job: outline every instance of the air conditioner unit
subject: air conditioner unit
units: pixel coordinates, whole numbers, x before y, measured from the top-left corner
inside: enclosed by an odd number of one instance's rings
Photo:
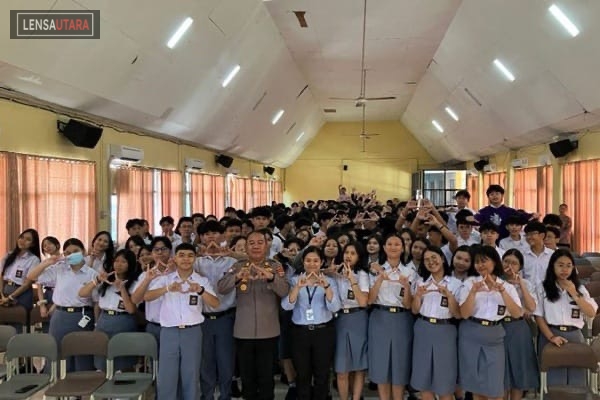
[[[203,160],[198,159],[186,158],[185,161],[185,165],[186,169],[201,170],[205,167],[205,161]]]
[[[110,144],[109,152],[111,161],[122,161],[126,162],[137,163],[143,160],[144,154],[143,150],[136,148],[128,146],[115,144]]]
[[[488,173],[495,172],[496,170],[496,164],[489,164],[484,166],[483,171]]]
[[[524,168],[528,166],[528,159],[526,158],[519,158],[517,159],[513,159],[511,162],[512,169],[513,168],[517,169],[520,168]]]

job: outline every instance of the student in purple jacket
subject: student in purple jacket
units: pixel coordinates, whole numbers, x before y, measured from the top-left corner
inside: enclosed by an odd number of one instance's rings
[[[531,214],[516,210],[503,204],[503,199],[505,191],[503,187],[497,184],[491,184],[486,191],[487,198],[488,196],[489,205],[481,208],[475,216],[475,219],[481,224],[485,222],[490,222],[499,227],[499,240],[509,236],[509,232],[506,227],[506,220],[512,215],[517,215],[521,216],[523,220],[527,221],[529,220],[536,219],[540,216],[536,213]]]

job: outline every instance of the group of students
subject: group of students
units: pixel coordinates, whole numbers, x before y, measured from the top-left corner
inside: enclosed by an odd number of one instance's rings
[[[140,329],[136,315],[143,311],[146,331],[154,335],[159,345],[158,400],[212,398],[218,386],[220,400],[231,399],[231,384],[237,364],[245,400],[274,399],[273,362],[278,358],[290,386],[287,398],[324,399],[328,396],[330,369],[335,371],[339,398],[360,400],[366,376],[377,385],[379,398],[400,400],[410,385],[424,400],[462,398],[468,391],[477,399],[521,399],[524,391],[539,388],[537,355],[546,343],[583,342],[584,317],[593,318],[598,306],[578,279],[571,252],[565,249],[549,250],[543,243],[548,228],[534,215],[508,211],[496,194],[503,189],[493,185],[488,190],[491,210],[486,208],[475,214],[465,207],[463,190],[456,195],[460,207],[449,216],[426,202],[376,204],[373,196],[357,197],[341,202],[294,203],[289,209],[279,205],[255,208],[249,216],[230,208],[225,218],[197,215],[181,218],[174,232],[174,219],[162,218],[163,236],[151,237],[144,232],[141,219],[127,222],[131,237],[116,252],[109,232],[100,232],[93,238],[89,251],[78,238],[67,239],[62,246],[52,236],[41,240],[33,228],[20,233],[15,247],[0,263],[2,273],[0,305],[33,308],[32,282],[41,290],[37,305],[51,315],[48,331],[59,342],[68,332],[97,329],[110,335]],[[548,384],[578,384],[585,381],[585,373],[578,370],[551,370]],[[105,369],[105,360],[81,356],[69,361],[68,370]],[[115,370],[132,370],[137,359],[117,359]],[[530,326],[536,322],[540,333],[536,350]],[[514,237],[525,219],[531,219],[524,227],[524,240]],[[41,262],[40,247],[46,259]]]

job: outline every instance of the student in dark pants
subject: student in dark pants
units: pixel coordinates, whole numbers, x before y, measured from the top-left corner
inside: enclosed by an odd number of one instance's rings
[[[336,283],[334,278],[324,276],[320,271],[324,261],[324,257],[320,249],[310,245],[302,254],[304,269],[301,274],[292,278],[291,283],[292,287],[288,295],[282,299],[282,307],[286,310],[293,310],[292,347],[292,357],[297,374],[296,380],[298,400],[326,400],[329,387],[329,372],[332,365],[335,347],[335,325],[333,320],[334,314],[340,309],[341,305]],[[314,391],[311,397],[311,385],[314,381]]]
[[[280,298],[288,294],[289,284],[285,278],[282,265],[274,261],[265,259],[268,249],[267,239],[262,232],[253,232],[248,235],[246,246],[248,260],[236,263],[218,283],[218,293],[227,294],[234,290],[236,291],[237,305],[234,333],[242,383],[243,395],[245,400],[269,400],[274,398],[273,361],[277,354],[278,344],[278,338],[280,331],[278,317]]]

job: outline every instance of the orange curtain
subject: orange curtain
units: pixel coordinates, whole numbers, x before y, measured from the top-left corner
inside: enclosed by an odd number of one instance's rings
[[[484,174],[483,177],[483,186],[482,190],[486,191],[490,184],[496,184],[500,185],[504,188],[506,189],[506,172],[496,172],[494,173]]]
[[[191,205],[193,214],[199,212],[207,215],[212,214],[219,218],[224,215],[225,203],[225,178],[222,176],[203,174],[190,174],[191,186]]]
[[[84,242],[88,242],[96,232],[97,224],[96,191],[95,164],[90,162],[44,158],[11,153],[1,153],[0,159],[0,208],[5,216],[5,224],[0,235],[0,251],[4,254],[13,247],[17,236],[23,229],[32,228],[37,230],[41,238],[50,235],[57,237],[61,242],[71,237],[78,237]]]
[[[568,205],[573,223],[573,248],[580,252],[600,251],[600,211],[599,207],[600,197],[600,185],[598,181],[600,178],[600,160],[585,161],[565,164],[563,168],[563,202]]]
[[[541,166],[543,167],[519,169],[514,171],[514,208],[521,209],[531,212],[536,212],[543,216],[552,211],[552,190],[553,186],[552,177],[552,166]]]
[[[269,205],[269,194],[268,181],[260,179],[252,179],[253,203],[253,207],[257,207],[262,206]]]
[[[115,184],[114,186],[117,197],[117,233],[118,237],[114,238],[120,243],[125,242],[129,236],[125,227],[127,220],[134,218],[142,218],[148,220],[149,226],[154,227],[153,174],[153,170],[140,168],[124,168],[116,169],[114,174]]]
[[[229,191],[229,205],[237,209],[241,209],[247,211],[252,208],[252,184],[251,179],[247,178],[243,178],[231,175],[228,177]]]
[[[283,195],[282,182],[280,181],[272,181],[272,185],[273,191],[272,195],[273,195],[272,199],[277,203],[283,203]]]
[[[473,210],[477,210],[480,208],[479,201],[479,192],[478,188],[479,176],[477,175],[469,175],[467,179],[467,189],[471,195],[470,206]]]
[[[183,184],[181,171],[166,171],[160,171],[161,177],[161,189],[160,193],[161,199],[161,215],[164,216],[170,215],[177,221],[182,215],[182,198]]]

